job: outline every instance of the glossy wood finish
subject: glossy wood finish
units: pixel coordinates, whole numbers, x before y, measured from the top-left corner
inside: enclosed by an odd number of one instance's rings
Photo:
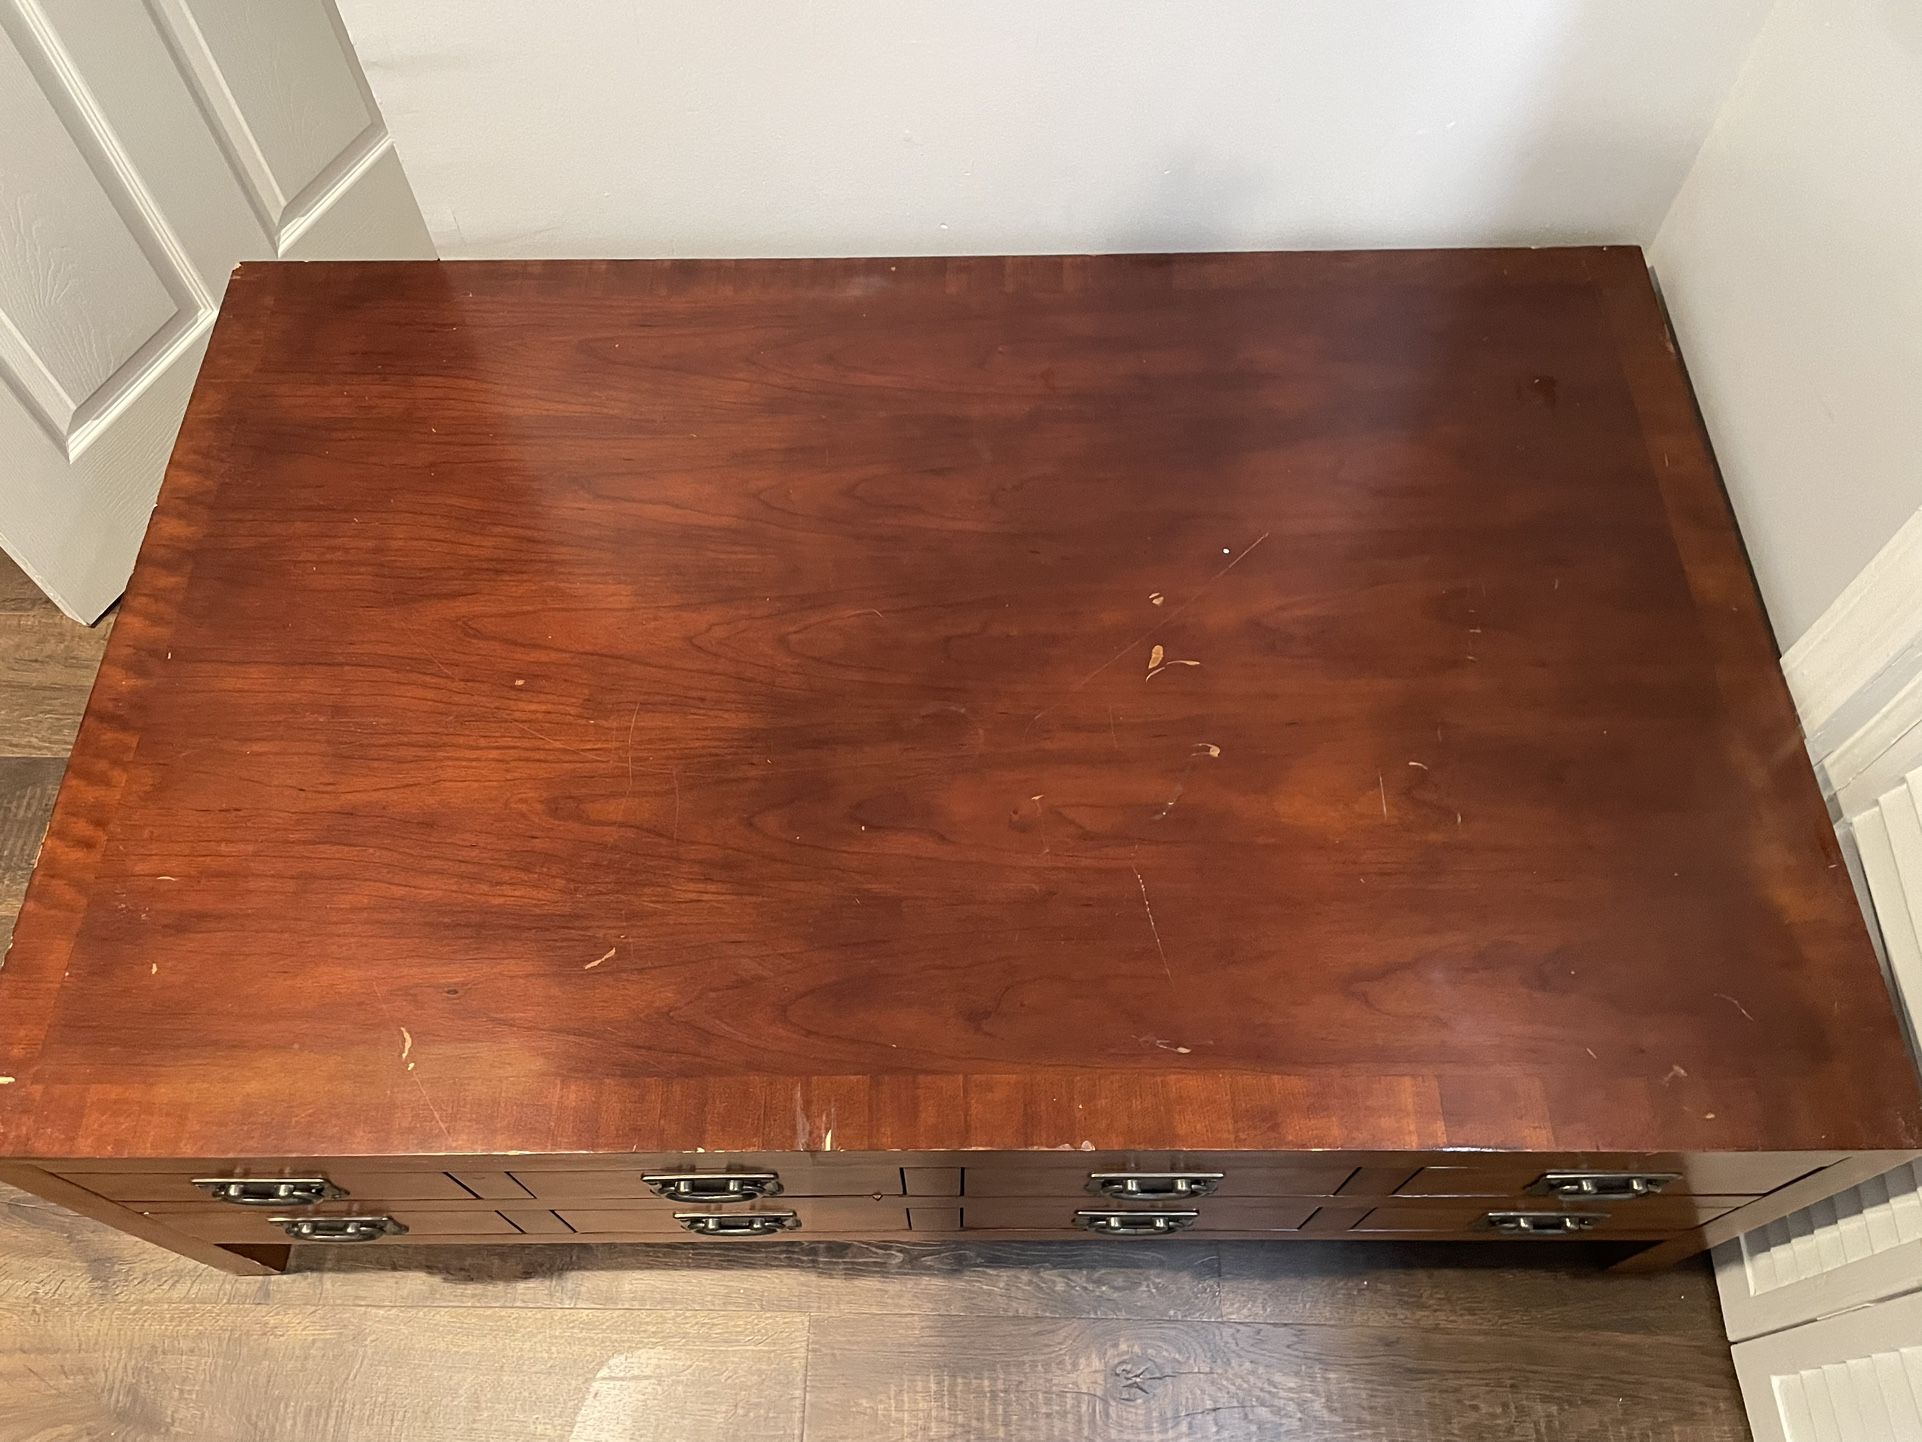
[[[247,266],[237,276],[78,744],[0,993],[0,1152],[20,1157],[459,1156],[523,1151],[1180,1148],[1842,1153],[1922,1142],[1909,1065],[1811,777],[1740,548],[1637,251],[1575,251],[1088,259]]]

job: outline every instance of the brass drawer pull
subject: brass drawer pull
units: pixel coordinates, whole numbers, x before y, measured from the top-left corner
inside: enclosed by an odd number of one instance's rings
[[[748,1214],[700,1213],[676,1213],[673,1218],[688,1232],[710,1237],[739,1237],[762,1236],[800,1229],[799,1217],[794,1212],[761,1212]]]
[[[385,1236],[404,1235],[409,1228],[388,1216],[356,1216],[352,1217],[273,1217],[268,1219],[271,1224],[279,1227],[293,1240],[306,1242],[349,1243],[373,1242]]]
[[[349,1191],[333,1184],[323,1176],[297,1178],[196,1178],[190,1184],[217,1200],[242,1206],[300,1206],[347,1197]]]
[[[1216,1191],[1225,1174],[1218,1172],[1191,1172],[1169,1173],[1145,1172],[1090,1173],[1088,1191],[1115,1199],[1132,1200],[1182,1200],[1210,1196]]]
[[[1110,1211],[1083,1210],[1075,1212],[1073,1220],[1076,1227],[1099,1235],[1125,1237],[1166,1235],[1192,1227],[1200,1216],[1197,1211]]]
[[[1592,1230],[1608,1219],[1605,1212],[1583,1212],[1492,1211],[1486,1214],[1484,1224],[1491,1230],[1513,1235],[1550,1236],[1573,1235]]]
[[[1681,1178],[1679,1174],[1651,1172],[1552,1171],[1537,1180],[1528,1190],[1533,1194],[1553,1196],[1570,1200],[1625,1201],[1656,1195]]]
[[[761,1173],[684,1173],[644,1175],[642,1180],[655,1194],[668,1200],[685,1203],[725,1203],[751,1200],[779,1195],[782,1188],[777,1172]]]

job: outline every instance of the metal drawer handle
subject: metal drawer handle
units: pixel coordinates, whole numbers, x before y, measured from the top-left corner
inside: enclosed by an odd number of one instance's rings
[[[1195,1211],[1106,1211],[1082,1210],[1075,1212],[1073,1222],[1076,1227],[1099,1235],[1128,1237],[1164,1235],[1188,1229],[1198,1220],[1199,1213]]]
[[[1658,1194],[1680,1178],[1679,1174],[1613,1172],[1558,1171],[1547,1173],[1528,1189],[1534,1194],[1555,1196],[1572,1200],[1627,1201]]]
[[[777,1172],[761,1173],[700,1173],[648,1174],[641,1179],[656,1195],[672,1201],[687,1203],[725,1203],[751,1200],[779,1195],[782,1188]]]
[[[1219,1172],[1192,1172],[1170,1173],[1141,1172],[1090,1173],[1088,1184],[1089,1191],[1115,1199],[1134,1200],[1186,1199],[1213,1195],[1225,1176]]]
[[[711,1237],[740,1237],[761,1236],[800,1229],[799,1217],[794,1212],[761,1212],[748,1214],[694,1213],[674,1213],[674,1219],[688,1232]]]
[[[333,1184],[323,1176],[295,1178],[196,1178],[190,1184],[217,1200],[242,1206],[299,1206],[347,1197],[349,1191]]]
[[[1486,1214],[1485,1223],[1490,1229],[1508,1234],[1554,1236],[1577,1234],[1592,1230],[1606,1220],[1609,1214],[1601,1212],[1571,1213],[1560,1212],[1492,1211]]]
[[[390,1216],[311,1217],[273,1217],[268,1219],[271,1224],[279,1227],[291,1238],[298,1241],[334,1243],[358,1243],[375,1241],[385,1236],[404,1235],[409,1229]]]

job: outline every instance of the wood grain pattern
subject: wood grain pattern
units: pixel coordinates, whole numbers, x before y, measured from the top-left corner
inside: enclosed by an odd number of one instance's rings
[[[237,276],[80,739],[0,993],[0,1147],[20,1156],[496,1155],[515,1150],[1225,1148],[1860,1151],[1922,1141],[1904,1048],[1843,873],[1729,515],[1635,250],[706,263],[247,266]]]
[[[0,1300],[69,1319],[37,1342],[31,1369],[0,1370],[0,1439],[10,1442],[104,1432],[103,1415],[138,1442],[206,1442],[199,1422],[243,1407],[256,1437],[292,1436],[285,1418],[315,1426],[315,1402],[301,1374],[275,1369],[287,1358],[276,1319],[283,1309],[380,1311],[378,1335],[413,1339],[412,1314],[432,1308],[438,1328],[464,1325],[448,1312],[473,1308],[510,1348],[537,1330],[544,1355],[579,1356],[583,1338],[606,1335],[609,1312],[666,1315],[694,1333],[730,1324],[702,1313],[784,1313],[802,1321],[850,1316],[1036,1317],[1309,1323],[1333,1341],[1358,1324],[1367,1340],[1386,1328],[1559,1335],[1580,1349],[1591,1332],[1649,1338],[1664,1345],[1612,1350],[1615,1380],[1632,1396],[1655,1377],[1717,1379],[1720,1420],[1740,1417],[1740,1402],[1719,1358],[1703,1373],[1701,1357],[1722,1335],[1711,1280],[1703,1263],[1635,1279],[1596,1271],[1611,1254],[1588,1247],[1529,1248],[1367,1243],[1279,1246],[1208,1242],[872,1243],[705,1246],[381,1247],[365,1250],[300,1249],[287,1276],[229,1276],[39,1199],[0,1186]],[[331,1420],[342,1430],[369,1414],[406,1419],[431,1438],[439,1409],[494,1421],[485,1388],[463,1371],[404,1365],[432,1347],[433,1329],[422,1351],[405,1341],[401,1364],[354,1379],[361,1397]],[[205,1390],[198,1415],[171,1422],[160,1408],[142,1414],[147,1432],[128,1429],[128,1399],[168,1396],[181,1322],[217,1304],[226,1328],[218,1337],[186,1327],[210,1349],[195,1376]],[[1513,1416],[1514,1435],[1548,1435],[1558,1408],[1518,1358],[1514,1372],[1489,1383],[1507,1398],[1526,1397]],[[778,1367],[743,1381],[766,1416],[791,1406],[787,1376]],[[18,573],[0,561],[0,594],[50,613],[52,604],[18,587]],[[1365,1436],[1374,1410],[1396,1408],[1398,1385],[1373,1389],[1355,1430]],[[1413,1170],[1407,1165],[1357,1175],[1369,1192],[1391,1190]],[[596,1422],[596,1442],[637,1434],[649,1417]],[[468,1188],[495,1195],[475,1167],[457,1171]],[[504,1308],[525,1309],[534,1326],[500,1325]],[[16,736],[0,695],[0,753]],[[78,719],[85,685],[66,692],[67,716]],[[1207,1400],[1232,1405],[1244,1394],[1220,1384]],[[795,1436],[803,1421],[795,1398],[791,1428],[771,1435]],[[818,1410],[821,1428],[838,1426],[833,1409]],[[0,805],[9,804],[7,771],[0,771]],[[1210,1340],[1234,1336],[1217,1324]]]
[[[567,1442],[594,1439],[733,1442],[742,1437],[793,1438],[796,1434],[805,1367],[806,1321],[788,1316],[734,1316],[725,1328],[703,1328],[699,1318],[671,1313],[574,1312],[563,1329],[550,1326],[543,1314],[520,1309],[275,1307],[272,1328],[250,1335],[236,1334],[232,1308],[162,1303],[146,1310],[137,1333],[112,1332],[97,1303],[51,1309],[0,1304],[0,1388],[10,1400],[3,1434],[12,1440],[110,1436],[128,1442],[257,1442],[267,1437],[329,1442],[400,1436],[425,1442],[486,1442],[506,1436]]]
[[[1504,1329],[1524,1318],[1544,1335],[1579,1336],[1590,1333],[1711,1339],[1721,1335],[1721,1313],[1712,1274],[1704,1262],[1655,1275],[1628,1276],[1598,1269],[1609,1253],[1591,1245],[1562,1248],[1554,1254],[1518,1247],[1407,1242],[1277,1246],[1254,1242],[1217,1243],[1220,1273],[1219,1317],[1232,1320],[1481,1331]]]
[[[921,1317],[836,1319],[816,1323],[809,1368],[807,1434],[810,1442],[885,1437],[930,1442],[1048,1442],[1068,1436],[1131,1442],[1197,1437],[1325,1442],[1482,1442],[1491,1437],[1539,1436],[1657,1442],[1741,1442],[1747,1429],[1724,1405],[1731,1362],[1724,1347],[1702,1346],[1679,1358],[1673,1342],[1588,1335],[1577,1349],[1559,1335],[1348,1327],[1336,1332],[1313,1326]],[[1659,1373],[1646,1364],[1658,1346],[1670,1352]]]

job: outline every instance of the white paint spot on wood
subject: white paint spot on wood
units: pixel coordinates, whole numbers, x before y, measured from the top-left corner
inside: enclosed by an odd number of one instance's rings
[[[584,965],[583,969],[593,969],[599,966],[616,955],[617,947],[611,947],[602,956]]]
[[[1194,755],[1198,757],[1204,755],[1213,758],[1220,758],[1222,749],[1217,745],[1203,742],[1195,745]]]
[[[1151,604],[1158,606],[1165,604],[1165,596],[1161,593],[1157,592],[1150,595],[1149,599]]]
[[[407,1061],[415,1041],[410,1031],[402,1025],[399,1030],[402,1041],[400,1057],[403,1061]]]

